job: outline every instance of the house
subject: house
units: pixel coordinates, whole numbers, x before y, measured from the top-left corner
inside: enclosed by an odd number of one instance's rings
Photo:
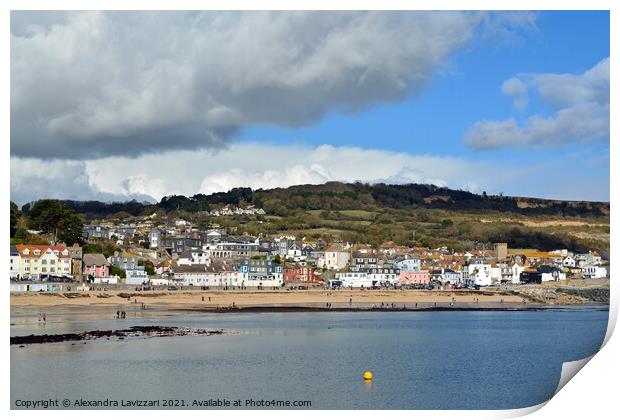
[[[212,230],[206,233],[206,242],[211,243],[219,242],[220,239],[222,235],[221,234],[221,233],[216,230]]]
[[[83,236],[85,239],[108,238],[110,237],[110,233],[108,228],[103,226],[95,225],[83,225]]]
[[[342,270],[348,264],[350,256],[349,252],[340,244],[331,244],[323,250],[321,255],[318,260],[318,266],[331,270]]]
[[[304,267],[295,266],[291,267],[285,267],[284,272],[284,278],[283,282],[285,286],[295,285],[310,286],[314,287],[323,285],[323,281],[320,275],[316,273],[314,268],[310,267]]]
[[[202,248],[210,258],[223,258],[227,259],[236,258],[245,258],[254,256],[259,254],[259,242],[257,239],[250,236],[222,236],[218,242],[203,245]]]
[[[556,281],[565,280],[566,276],[564,272],[560,267],[546,265],[542,265],[537,268],[537,272],[541,273],[541,282],[552,281]]]
[[[159,275],[161,275],[165,273],[168,273],[172,264],[172,260],[170,259],[166,259],[161,262],[155,266],[155,273]]]
[[[294,241],[287,237],[283,237],[278,240],[276,244],[277,246],[277,253],[280,257],[285,258],[288,254],[289,249],[292,245]]]
[[[561,268],[554,266],[545,265],[541,265],[535,269],[531,268],[523,271],[520,275],[520,283],[530,283],[539,284],[543,282],[552,281],[564,280],[566,278],[565,274]]]
[[[376,268],[366,268],[367,276],[370,280],[373,286],[392,287],[399,283],[400,279],[400,271],[398,268],[384,267],[380,268],[374,267]]]
[[[76,243],[71,246],[72,247],[67,247],[67,249],[71,258],[71,273],[74,278],[80,278],[82,273],[82,248]]]
[[[374,254],[370,254],[358,252],[354,252],[351,256],[351,263],[357,267],[364,268],[378,268],[378,257]]]
[[[373,286],[372,280],[368,276],[367,270],[353,267],[349,267],[348,271],[344,271],[335,273],[335,276],[337,283],[343,287],[352,288],[369,288]]]
[[[98,254],[83,254],[83,274],[89,279],[95,280],[98,278],[106,278],[110,276],[109,268],[110,264],[103,254],[96,253]]]
[[[163,236],[163,233],[161,229],[157,228],[154,228],[149,231],[148,239],[150,248],[158,248],[160,244],[161,237]]]
[[[209,264],[211,259],[209,252],[200,250],[187,250],[182,253],[177,261],[178,265],[205,264]]]
[[[159,247],[167,251],[170,255],[177,254],[182,254],[185,250],[198,249],[202,248],[203,243],[202,239],[198,238],[184,237],[162,237],[159,243]]]
[[[574,256],[575,262],[575,266],[583,268],[587,266],[594,266],[602,264],[602,258],[595,252],[590,251],[589,253],[583,254],[577,254]]]
[[[378,246],[378,250],[386,255],[394,255],[396,252],[398,247],[397,247],[393,241],[388,241],[383,243]]]
[[[301,246],[294,242],[289,246],[285,257],[293,259],[295,261],[300,261],[302,258],[302,250]]]
[[[124,252],[120,253],[115,251],[114,255],[109,257],[108,260],[111,265],[115,266],[124,270],[135,268],[139,266],[139,262],[141,259],[139,256],[128,252]]]
[[[257,259],[246,258],[241,261],[239,265],[239,285],[243,287],[281,287],[283,284],[283,265],[274,263],[271,257]]]
[[[134,267],[129,267],[125,269],[125,284],[132,285],[139,285],[148,283],[149,278],[146,272],[143,267],[136,266]]]
[[[408,286],[416,284],[429,284],[431,280],[431,276],[429,270],[419,270],[415,271],[405,270],[401,270],[399,274],[399,282],[401,286]]]
[[[395,267],[399,268],[400,270],[409,271],[419,271],[421,268],[421,261],[419,257],[409,257],[411,258],[406,258],[398,261],[394,263]]]
[[[479,286],[489,286],[492,284],[491,269],[491,265],[486,263],[482,260],[477,260],[473,259],[469,262],[463,266],[462,273],[463,282],[467,284],[473,284]]]
[[[511,265],[511,283],[515,284],[519,284],[521,281],[521,274],[524,270],[525,269],[523,265],[518,263],[519,262],[516,262]]]
[[[567,256],[563,259],[562,263],[563,267],[568,267],[573,268],[571,267],[576,267],[576,263],[575,259],[571,256]]]
[[[18,278],[20,276],[21,266],[21,259],[17,250],[16,246],[12,245],[10,247],[10,279]]]
[[[440,282],[443,284],[456,284],[461,282],[461,273],[453,270],[444,268],[433,270],[430,273],[430,280]]]
[[[11,255],[12,267],[11,272],[16,278],[37,280],[51,277],[62,276],[66,277],[71,276],[71,268],[72,264],[70,254],[64,245],[16,245],[15,248],[17,255]]]
[[[607,270],[605,267],[589,265],[590,266],[584,266],[582,269],[582,277],[586,279],[603,278],[607,277]]]

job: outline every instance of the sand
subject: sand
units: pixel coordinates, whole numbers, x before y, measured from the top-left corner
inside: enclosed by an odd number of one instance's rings
[[[460,290],[438,291],[412,290],[403,291],[397,290],[371,290],[365,291],[351,290],[328,291],[324,290],[292,291],[163,291],[121,292],[113,291],[99,292],[95,291],[76,293],[11,293],[11,306],[28,306],[49,307],[60,305],[108,307],[116,307],[120,305],[137,304],[153,305],[162,308],[178,309],[202,307],[225,307],[234,304],[238,306],[267,305],[284,305],[288,306],[331,303],[336,304],[353,302],[357,304],[390,303],[397,303],[401,304],[429,302],[472,302],[476,299],[480,302],[523,302],[523,297],[497,292]],[[131,298],[119,296],[131,294]]]

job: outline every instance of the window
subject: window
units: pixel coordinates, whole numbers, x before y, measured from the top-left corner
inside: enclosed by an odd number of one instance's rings
[[[42,267],[41,271],[44,272],[48,271],[47,270],[46,267]]]
[[[43,259],[42,262],[43,265],[47,264],[47,260],[45,259]]]

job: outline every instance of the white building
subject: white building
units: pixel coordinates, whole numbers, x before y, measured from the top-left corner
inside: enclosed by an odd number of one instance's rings
[[[11,275],[23,279],[27,278],[36,280],[52,276],[71,276],[72,260],[69,252],[64,245],[16,245],[13,253],[18,255],[11,255]]]
[[[524,271],[524,267],[518,263],[514,263],[511,267],[512,274],[511,283],[516,284],[520,284],[520,276],[523,271]]]
[[[475,285],[480,286],[489,286],[493,283],[491,273],[491,265],[484,263],[470,263],[463,268],[468,280]],[[465,278],[465,274],[463,277]]]
[[[340,270],[344,268],[348,264],[350,257],[349,253],[342,245],[338,244],[332,244],[322,251],[321,255],[318,260],[318,266],[331,270]]]
[[[137,266],[139,267],[134,267],[125,269],[126,278],[125,279],[125,284],[134,285],[139,285],[144,284],[149,282],[149,278],[146,272],[143,267]]]
[[[603,267],[591,265],[590,266],[586,266],[582,268],[582,277],[585,278],[603,278],[607,277],[607,268]]]
[[[401,270],[408,271],[419,271],[421,268],[421,262],[420,258],[416,257],[411,257],[394,263],[394,266]]]

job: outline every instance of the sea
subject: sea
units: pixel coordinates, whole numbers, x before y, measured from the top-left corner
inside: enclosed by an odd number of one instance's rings
[[[597,353],[605,336],[609,313],[606,306],[521,311],[395,312],[220,313],[90,320],[49,320],[43,325],[37,322],[16,322],[11,327],[11,335],[48,334],[124,328],[135,325],[162,325],[226,330],[225,335],[135,338],[11,346],[11,406],[15,409],[26,408],[28,402],[49,401],[47,408],[88,408],[111,409],[142,408],[204,409],[211,408],[260,409],[511,409],[533,406],[550,399],[557,387],[563,362],[578,360]],[[364,371],[372,371],[373,381],[363,381]]]

